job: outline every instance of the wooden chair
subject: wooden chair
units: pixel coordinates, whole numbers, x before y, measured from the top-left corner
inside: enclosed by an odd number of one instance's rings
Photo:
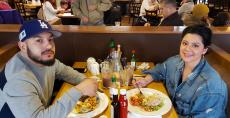
[[[140,2],[136,2],[135,0],[131,0],[129,4],[129,14],[130,16],[129,21],[130,23],[130,18],[132,18],[132,25],[134,25],[136,20],[138,20],[140,12],[140,8],[142,3]]]
[[[213,44],[208,48],[210,48],[209,52],[205,57],[208,61],[209,64],[212,65],[212,66],[220,75],[222,79],[226,82],[228,89],[228,102],[226,110],[227,116],[229,118],[230,114],[230,107],[229,109],[230,101],[230,79],[229,81],[230,73],[229,74],[230,66],[230,53],[228,53],[228,52]]]
[[[24,4],[26,3],[23,3],[23,2],[19,0],[15,0],[15,3],[14,1],[16,8],[24,19],[24,20],[28,20],[32,19],[37,18],[37,14],[33,12],[30,10],[25,9]]]
[[[159,23],[161,18],[159,17],[158,16],[158,11],[160,10],[150,11],[145,9],[146,14],[145,17],[147,19],[147,23],[148,21],[151,25],[152,26],[157,26]]]
[[[0,59],[1,57],[0,62],[0,72],[4,66],[9,59],[15,54],[19,51],[19,49],[17,43],[18,42],[12,42],[5,45],[0,47]]]
[[[11,10],[0,10],[0,16],[2,20],[1,19],[0,24],[23,24],[24,21],[23,18],[17,10],[13,9]]]

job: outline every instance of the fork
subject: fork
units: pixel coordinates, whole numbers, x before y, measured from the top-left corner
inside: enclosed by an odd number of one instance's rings
[[[140,94],[144,95],[140,88],[138,84],[137,83],[137,87],[140,93]],[[135,79],[134,79],[135,81],[137,80]]]

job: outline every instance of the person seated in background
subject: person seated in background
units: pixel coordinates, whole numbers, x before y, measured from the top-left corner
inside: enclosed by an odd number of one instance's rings
[[[163,19],[162,17],[160,24],[157,26],[183,26],[183,22],[176,9],[177,9],[176,1],[174,0],[163,0],[160,2],[160,6],[161,14],[163,15]],[[145,26],[150,26],[150,24],[148,23],[146,23]]]
[[[80,97],[84,95],[89,96],[95,96],[97,89],[97,83],[96,79],[86,79],[85,75],[75,70],[71,67],[65,65],[55,58],[55,46],[54,39],[61,36],[61,32],[52,29],[51,25],[49,25],[46,21],[34,19],[30,21],[26,21],[21,27],[19,31],[19,40],[18,44],[20,51],[13,56],[6,64],[4,69],[0,74],[0,78],[1,82],[0,87],[0,118],[14,118],[12,117],[20,118],[66,118],[68,114],[72,111]],[[60,79],[77,86],[71,88],[56,101],[52,103],[51,99],[54,87],[55,79]]]
[[[151,11],[149,12],[153,11],[157,11],[155,12],[157,13],[159,9],[159,4],[157,0],[143,0],[140,8],[140,14],[139,14],[141,21],[142,19],[142,24],[141,22],[137,24],[142,25],[143,25],[147,22],[151,24],[152,25],[157,24],[159,23],[159,19],[156,19],[156,16],[154,16],[150,17],[148,13],[146,16],[146,11]],[[147,16],[149,17],[146,17]],[[153,23],[150,23],[151,22]]]
[[[143,17],[146,15],[146,11],[145,10],[151,11],[155,11],[159,9],[159,5],[157,0],[143,0],[141,5],[140,12],[139,16],[143,16]]]
[[[182,0],[180,4],[181,5],[178,10],[178,14],[183,18],[184,15],[187,14],[191,14],[192,10],[194,6],[194,4],[193,0]]]
[[[212,32],[210,29],[204,26],[195,26],[197,25],[188,27],[183,31],[182,36],[182,42],[181,40],[179,55],[171,57],[161,64],[157,64],[153,69],[149,70],[143,71],[143,73],[148,75],[144,78],[133,78],[137,81],[133,81],[134,86],[138,87],[144,87],[153,81],[164,81],[166,87],[169,95],[175,107],[178,114],[183,117],[187,117],[212,118],[212,117],[219,118],[225,118],[226,116],[225,110],[227,105],[227,88],[226,83],[222,80],[220,76],[216,71],[206,60],[204,56],[208,50],[208,46],[211,44]]]
[[[42,8],[43,6],[43,11],[45,19],[44,20],[48,22],[56,20],[60,20],[59,19],[57,16],[58,13],[64,13],[65,10],[63,9],[56,9],[56,1],[54,0],[46,0],[43,5]]]
[[[213,26],[229,26],[230,22],[230,14],[227,12],[222,12],[218,13],[216,17],[214,19],[212,23]]]
[[[104,21],[103,16],[104,18],[104,12],[110,9],[112,5],[111,1],[109,0],[76,0],[72,2],[71,6],[73,14],[80,18],[81,20],[81,21],[80,25],[93,26],[104,26]]]
[[[7,0],[0,0],[0,10],[11,10],[12,9],[10,5],[8,4]]]
[[[181,16],[179,16],[177,9],[176,1],[174,0],[162,0],[162,2],[160,4],[160,8],[162,11],[163,18],[162,19],[159,25],[160,26],[183,26],[183,21],[181,20]]]
[[[196,4],[193,8],[192,12],[193,13],[184,15],[184,17],[182,19],[184,23],[186,26],[197,25],[203,25],[210,26],[212,21],[212,19],[208,17],[209,11],[209,9],[207,5],[203,4]]]
[[[68,0],[61,0],[60,4],[61,8],[65,10],[65,12],[71,12],[70,5],[70,4]]]

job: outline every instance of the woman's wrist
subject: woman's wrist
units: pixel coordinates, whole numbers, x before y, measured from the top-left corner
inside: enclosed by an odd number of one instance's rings
[[[148,74],[145,78],[145,79],[148,84],[152,82],[153,80],[152,76]]]

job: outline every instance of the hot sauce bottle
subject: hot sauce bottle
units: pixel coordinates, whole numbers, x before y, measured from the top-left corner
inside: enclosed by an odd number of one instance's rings
[[[120,107],[120,118],[127,118],[128,112],[128,103],[126,95],[126,89],[120,89],[120,95],[119,99]]]
[[[118,94],[118,89],[115,89],[114,87],[113,92],[113,97],[111,105],[111,118],[119,118],[119,114],[120,116],[119,111],[119,107]]]

